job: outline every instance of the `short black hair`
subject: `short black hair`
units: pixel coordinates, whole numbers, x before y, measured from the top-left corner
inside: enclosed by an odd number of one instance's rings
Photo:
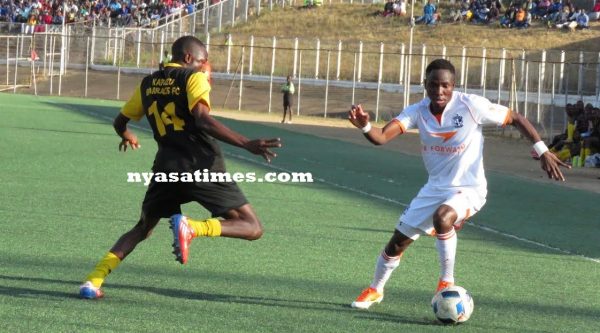
[[[173,44],[171,49],[172,59],[174,61],[182,61],[187,53],[193,53],[194,48],[196,47],[200,48],[203,53],[203,57],[207,58],[207,53],[205,44],[197,38],[193,36],[184,36],[177,39]]]
[[[451,62],[445,59],[437,59],[435,60],[434,60],[427,66],[426,71],[426,76],[428,76],[432,71],[437,70],[446,70],[450,71],[453,76],[455,76],[455,68]]]

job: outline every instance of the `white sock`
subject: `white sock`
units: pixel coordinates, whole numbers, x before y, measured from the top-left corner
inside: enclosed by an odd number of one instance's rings
[[[450,282],[454,282],[454,272],[455,260],[457,245],[457,236],[454,227],[450,232],[443,234],[438,234],[436,241],[436,247],[438,251],[440,264],[440,279],[444,281]]]
[[[375,271],[374,278],[370,286],[375,289],[380,293],[383,293],[384,286],[390,277],[392,273],[399,265],[401,256],[393,257],[388,256],[383,250],[377,260]]]

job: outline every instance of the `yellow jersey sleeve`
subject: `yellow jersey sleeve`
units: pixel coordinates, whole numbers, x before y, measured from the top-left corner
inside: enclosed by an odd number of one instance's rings
[[[140,86],[138,86],[135,91],[131,97],[121,109],[121,113],[128,118],[137,121],[139,121],[145,114],[143,106],[142,101]]]
[[[197,103],[201,103],[211,109],[209,92],[210,94],[211,87],[208,81],[208,76],[203,72],[196,72],[189,77],[187,83],[187,88],[188,108],[190,112]]]

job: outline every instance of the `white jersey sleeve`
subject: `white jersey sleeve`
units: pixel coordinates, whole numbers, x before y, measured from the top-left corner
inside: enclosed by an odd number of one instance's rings
[[[470,95],[462,95],[461,97],[467,106],[471,115],[476,122],[481,125],[490,125],[505,126],[509,118],[510,113],[510,109],[502,105],[493,103],[484,97],[468,94]]]
[[[395,118],[392,120],[399,124],[402,129],[403,134],[407,130],[417,128],[418,126],[417,119],[418,121],[418,107],[419,103],[408,106],[406,109],[405,109]]]

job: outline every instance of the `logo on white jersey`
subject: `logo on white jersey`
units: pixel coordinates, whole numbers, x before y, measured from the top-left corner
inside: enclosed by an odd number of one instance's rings
[[[451,132],[441,132],[435,133],[431,132],[430,135],[434,137],[442,138],[444,143],[445,142],[446,142],[454,136],[457,132],[458,131],[453,131]]]
[[[461,115],[455,114],[452,119],[455,128],[459,128],[463,127],[463,119]]]

